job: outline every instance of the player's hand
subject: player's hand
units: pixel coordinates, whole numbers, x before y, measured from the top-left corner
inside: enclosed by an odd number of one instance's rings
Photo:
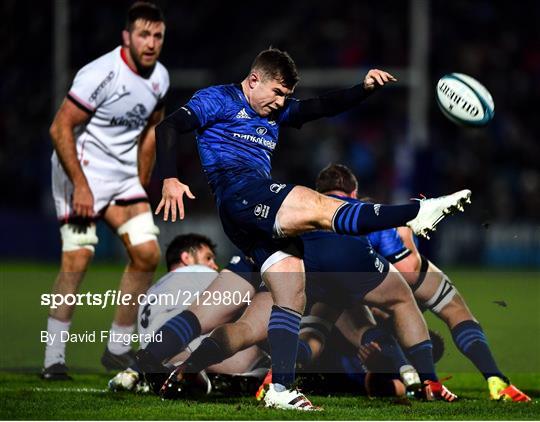
[[[168,222],[169,212],[171,213],[171,221],[175,223],[177,216],[177,210],[179,215],[180,220],[184,219],[184,211],[183,198],[184,194],[191,199],[195,199],[195,196],[191,192],[188,185],[183,184],[177,178],[169,178],[163,180],[162,198],[155,212],[156,216],[163,209],[164,211],[163,220]]]
[[[377,69],[371,69],[366,75],[364,79],[364,89],[370,91],[376,88],[384,86],[387,82],[395,82],[398,80],[388,72]]]
[[[74,185],[74,188],[72,198],[72,209],[76,215],[85,218],[90,218],[94,216],[94,200],[93,195],[87,183],[83,184]]]

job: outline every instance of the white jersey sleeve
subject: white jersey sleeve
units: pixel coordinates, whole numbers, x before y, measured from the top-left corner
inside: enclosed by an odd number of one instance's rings
[[[68,96],[76,105],[88,112],[92,113],[105,101],[109,94],[109,89],[115,77],[115,63],[111,59],[111,55],[106,55],[88,64],[79,70],[75,77],[72,85],[69,91]]]

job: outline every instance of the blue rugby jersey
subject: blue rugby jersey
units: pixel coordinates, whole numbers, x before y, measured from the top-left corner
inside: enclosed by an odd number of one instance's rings
[[[231,84],[210,87],[196,92],[186,105],[198,118],[200,126],[196,133],[198,148],[203,168],[213,192],[219,195],[221,189],[232,184],[240,186],[245,179],[256,178],[270,178],[271,164],[271,158],[278,142],[279,129],[281,125],[286,124],[297,108],[298,100],[292,99],[287,99],[284,107],[275,114],[267,117],[261,117],[252,109],[244,95],[241,86],[236,84]]]
[[[388,259],[392,263],[397,262],[410,254],[410,250],[406,248],[396,228],[392,228],[390,229],[369,233],[368,238],[373,248],[381,255]]]

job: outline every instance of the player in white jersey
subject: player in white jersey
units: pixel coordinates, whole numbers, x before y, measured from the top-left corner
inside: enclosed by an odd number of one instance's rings
[[[166,255],[167,273],[146,291],[145,304],[140,305],[138,319],[138,331],[141,349],[145,348],[150,341],[161,343],[171,340],[165,336],[157,337],[166,323],[181,335],[184,335],[193,328],[172,318],[194,307],[189,304],[198,304],[209,313],[215,311],[226,321],[222,307],[218,312],[216,307],[221,300],[204,294],[210,285],[215,285],[219,275],[215,261],[215,246],[209,238],[198,234],[187,234],[176,236],[167,248]],[[256,346],[251,346],[218,364],[208,367],[210,373],[234,375],[254,375],[252,371],[260,362],[268,359],[266,354]],[[114,391],[123,390],[138,391],[145,384],[140,384],[141,376],[133,367],[120,372],[109,381],[109,388]],[[197,334],[190,336],[191,340],[185,350],[175,349],[174,355],[165,360],[173,365],[184,361],[200,344],[203,339],[209,335],[209,330],[204,330],[202,335]],[[219,280],[235,281],[237,286],[238,279],[252,287],[249,283],[225,268]],[[231,304],[229,308],[235,307],[236,313],[243,308],[242,304],[235,306]],[[171,369],[164,371],[164,378],[158,386],[165,380]],[[268,367],[265,367],[258,375],[265,375]],[[212,322],[211,318],[206,318],[205,325]]]
[[[75,294],[93,255],[97,241],[95,219],[102,218],[122,239],[130,260],[120,282],[121,294],[131,294],[133,298],[147,290],[159,261],[160,253],[157,241],[158,230],[154,223],[144,187],[149,181],[155,157],[155,126],[162,120],[164,113],[164,98],[169,86],[169,78],[166,69],[157,61],[163,45],[165,29],[163,16],[158,6],[148,2],[135,2],[128,11],[126,27],[122,34],[123,44],[80,69],[50,128],[50,132],[55,150],[52,159],[52,186],[62,241],[62,256],[60,272],[53,286],[53,294]],[[65,343],[52,341],[46,345],[43,379],[69,379],[65,362]],[[123,369],[133,361],[130,345],[109,341],[101,362],[109,369]],[[118,305],[111,330],[115,333],[126,334],[134,331],[137,314],[137,305]],[[74,306],[63,305],[50,310],[47,329],[50,334],[69,330]]]

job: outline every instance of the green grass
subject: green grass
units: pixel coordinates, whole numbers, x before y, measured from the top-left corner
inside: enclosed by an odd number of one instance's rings
[[[342,397],[311,397],[313,402],[324,407],[324,413],[303,413],[265,409],[256,404],[255,400],[249,397],[226,398],[222,397],[207,398],[203,401],[162,401],[151,395],[137,395],[130,393],[110,393],[105,388],[108,378],[105,374],[93,375],[76,375],[73,382],[50,382],[39,380],[35,374],[0,373],[0,418],[5,419],[89,419],[93,420],[116,419],[188,420],[195,419],[218,420],[223,419],[246,420],[300,419],[335,420],[356,420],[361,419],[382,420],[423,419],[446,420],[454,419],[461,420],[532,420],[540,418],[540,405],[537,399],[532,403],[514,403],[492,402],[486,399],[487,392],[483,381],[475,374],[463,374],[447,382],[450,388],[460,393],[461,401],[453,403],[437,403],[414,402],[409,405],[396,404],[390,399],[369,399],[365,397],[346,396]],[[540,385],[540,375],[515,375],[515,382],[530,390]],[[537,397],[540,391],[532,390]]]
[[[373,400],[363,397],[310,397],[315,404],[324,406],[325,411],[319,414],[277,411],[261,408],[249,397],[213,397],[201,402],[163,402],[154,396],[123,393],[109,393],[105,388],[111,375],[104,372],[99,363],[105,343],[68,344],[68,363],[75,381],[70,382],[44,382],[35,375],[41,367],[44,346],[40,341],[40,331],[46,328],[47,307],[40,305],[40,294],[49,292],[57,268],[51,265],[3,263],[1,267],[0,278],[1,297],[0,304],[0,419],[285,419],[379,419],[535,420],[540,418],[540,295],[540,276],[538,272],[447,271],[484,327],[501,368],[510,376],[513,382],[533,397],[533,403],[495,403],[488,400],[485,382],[472,366],[456,349],[442,323],[428,314],[428,324],[446,337],[446,352],[438,367],[440,375],[453,374],[447,385],[462,398],[453,404],[413,402],[409,407],[381,399]],[[79,332],[109,329],[113,307],[103,309],[90,306],[79,306],[76,311],[72,332]],[[117,287],[121,266],[97,265],[89,272],[81,291],[102,292]],[[504,301],[507,306],[499,306],[498,301]]]

